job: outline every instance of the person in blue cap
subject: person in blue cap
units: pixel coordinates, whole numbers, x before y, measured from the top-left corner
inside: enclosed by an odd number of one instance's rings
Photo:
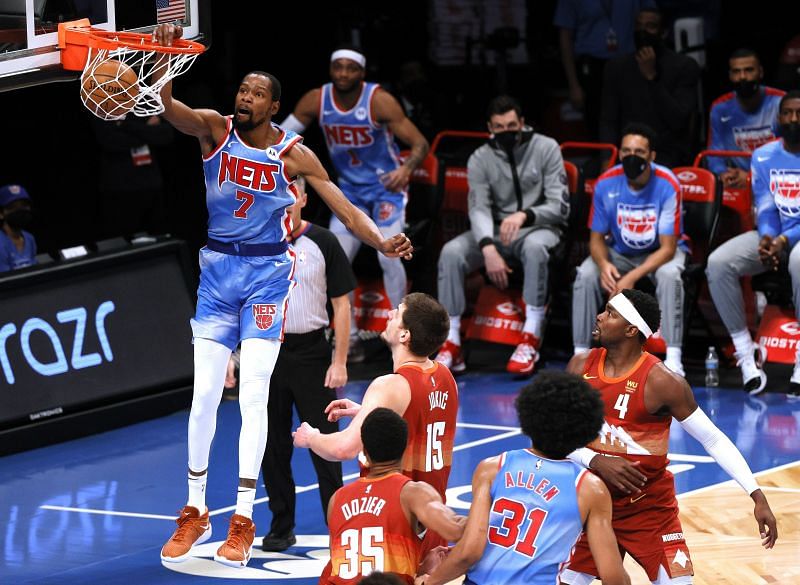
[[[32,222],[33,218],[31,199],[25,188],[19,185],[13,184],[0,187],[0,253],[0,273],[22,268],[35,264],[37,251],[36,243],[33,235],[26,230]]]

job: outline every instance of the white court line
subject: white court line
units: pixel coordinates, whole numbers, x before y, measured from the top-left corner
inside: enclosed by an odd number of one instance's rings
[[[103,515],[127,517],[146,518],[152,519],[175,520],[175,515],[171,516],[151,514],[138,513],[115,511],[73,507],[49,505],[41,505],[40,509],[60,511],[75,512]]]
[[[457,423],[458,427],[494,430],[506,430],[507,432],[470,442],[454,447],[454,451],[459,451],[487,443],[501,440],[522,433],[519,428],[505,426],[487,425],[472,423]],[[122,512],[84,508],[42,505],[40,509],[94,514],[155,519],[174,520],[176,516],[170,516],[140,513]],[[222,508],[209,511],[209,516],[215,516],[235,510],[236,504]],[[296,487],[296,493],[301,493],[319,488],[318,482],[310,485]],[[343,480],[351,480],[361,475],[357,472],[343,476]],[[255,499],[254,505],[267,502],[269,497]]]
[[[728,480],[679,494],[677,494],[677,498],[682,498],[687,496],[705,492],[721,487],[732,486],[739,485],[732,479]],[[764,475],[792,467],[800,465],[800,461],[795,461],[760,471],[753,474],[756,477]],[[766,487],[761,489],[770,489],[769,487],[765,486]],[[785,490],[789,488],[781,488]]]

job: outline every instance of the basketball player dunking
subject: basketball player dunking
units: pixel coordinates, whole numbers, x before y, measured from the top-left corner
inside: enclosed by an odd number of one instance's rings
[[[172,84],[168,81],[161,91],[165,119],[182,132],[199,139],[207,188],[208,243],[200,252],[201,271],[196,314],[192,322],[194,346],[194,385],[188,435],[188,501],[177,519],[178,527],[161,551],[162,562],[182,562],[193,546],[211,537],[211,525],[205,501],[208,461],[230,352],[241,341],[240,389],[239,398],[242,422],[239,439],[239,483],[235,512],[231,518],[227,539],[214,556],[218,562],[240,568],[248,565],[255,531],[252,515],[257,481],[267,439],[267,408],[270,379],[280,348],[289,293],[293,285],[294,255],[285,241],[292,228],[286,208],[295,202],[294,178],[301,173],[329,207],[360,239],[389,256],[411,256],[411,242],[401,233],[386,240],[372,220],[352,205],[332,182],[314,153],[300,143],[302,138],[273,124],[270,119],[279,111],[281,85],[271,74],[256,70],[242,78],[235,100],[235,113],[230,117],[208,109],[193,109],[172,97]],[[180,26],[161,24],[153,32],[153,40],[166,47],[183,34]]]
[[[745,489],[755,503],[754,512],[764,548],[773,548],[778,535],[776,520],[747,463],[732,442],[715,426],[698,405],[687,382],[666,368],[660,360],[641,349],[646,340],[660,326],[660,310],[655,297],[636,290],[624,289],[608,301],[605,311],[598,315],[593,335],[602,347],[574,356],[566,370],[579,375],[600,392],[605,403],[605,421],[598,437],[586,448],[576,450],[569,458],[593,470],[606,482],[613,499],[613,528],[621,549],[632,556],[645,570],[650,581],[659,585],[692,583],[693,568],[679,519],[673,476],[666,468],[670,424],[674,417],[687,432],[698,440],[723,469]],[[597,574],[584,535],[578,543],[561,578],[563,584],[589,585]]]
[[[402,461],[402,472],[416,481],[423,481],[434,487],[444,501],[451,465],[459,399],[457,385],[450,371],[444,366],[427,358],[442,345],[449,332],[449,318],[443,306],[427,294],[412,293],[405,297],[397,309],[390,311],[388,324],[382,335],[392,351],[394,373],[375,379],[367,389],[361,405],[347,399],[333,400],[326,410],[330,420],[337,420],[345,416],[354,417],[346,429],[336,433],[324,434],[304,422],[295,433],[294,446],[311,448],[315,453],[328,460],[343,460],[355,458],[362,449],[360,428],[367,415],[377,407],[389,408],[404,418],[408,424],[409,439]],[[422,557],[436,546],[448,543],[429,529],[424,541]],[[368,471],[362,467],[362,476]]]

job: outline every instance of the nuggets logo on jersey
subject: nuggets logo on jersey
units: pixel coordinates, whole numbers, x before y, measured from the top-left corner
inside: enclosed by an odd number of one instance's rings
[[[774,135],[771,125],[754,127],[737,127],[733,128],[734,141],[739,150],[750,152],[774,139]]]
[[[783,215],[794,218],[800,216],[800,169],[770,169],[770,177],[769,188],[774,196],[776,206]]]
[[[277,310],[275,304],[253,304],[252,309],[253,315],[257,328],[261,330],[266,330],[271,327]]]
[[[658,217],[655,205],[638,205],[619,203],[617,207],[617,222],[623,242],[628,246],[635,249],[646,249],[654,243],[656,238],[656,228]]]

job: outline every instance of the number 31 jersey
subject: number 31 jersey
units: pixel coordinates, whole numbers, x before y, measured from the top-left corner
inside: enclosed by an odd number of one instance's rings
[[[490,493],[492,500],[487,533],[487,545],[481,558],[467,573],[465,584],[486,585],[516,584],[541,585],[559,583],[558,576],[583,530],[578,503],[578,491],[581,481],[588,471],[568,460],[552,460],[539,456],[526,448],[501,453],[498,472],[492,484]]]

